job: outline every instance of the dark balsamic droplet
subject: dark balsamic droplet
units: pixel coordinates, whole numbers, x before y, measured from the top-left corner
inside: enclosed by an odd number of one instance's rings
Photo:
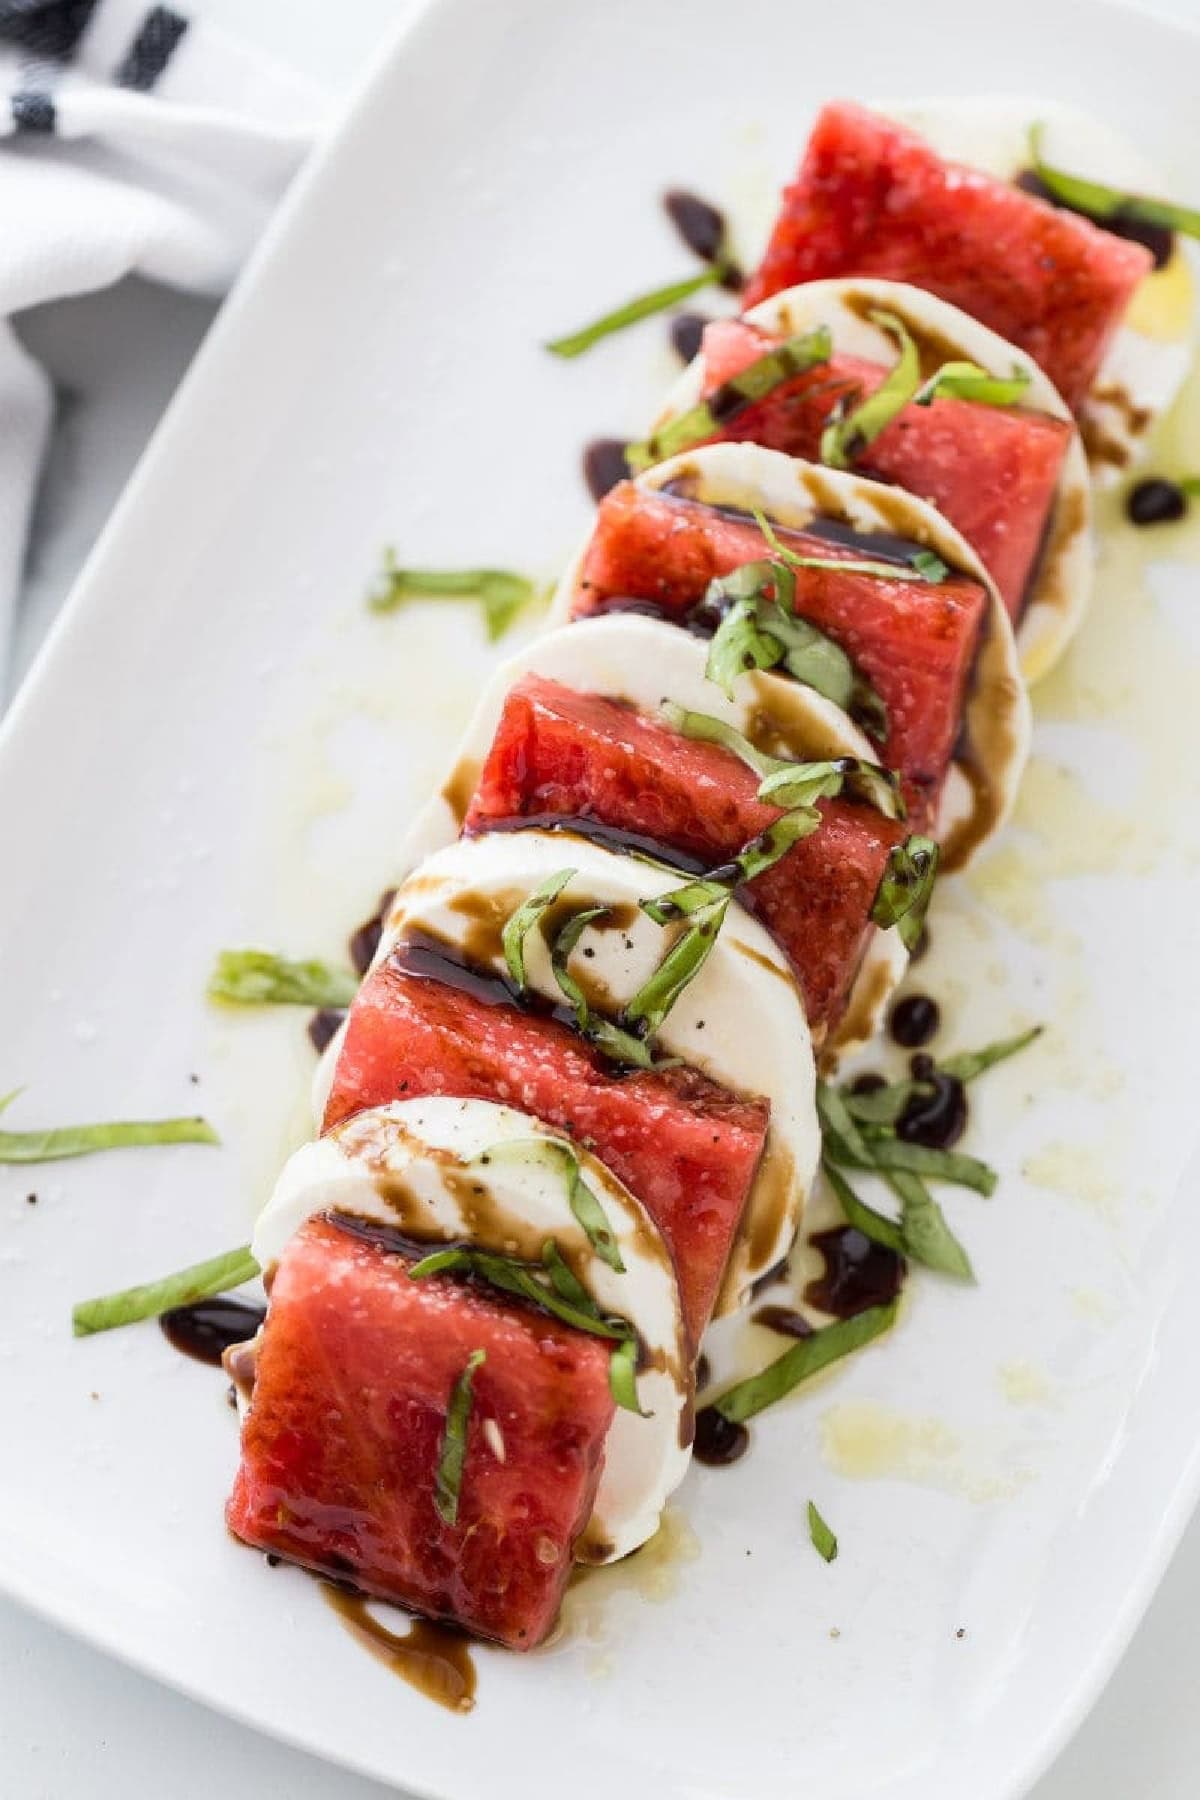
[[[1137,482],[1126,497],[1126,514],[1134,525],[1143,526],[1176,521],[1184,517],[1188,509],[1187,497],[1176,483],[1162,477],[1150,477]]]
[[[940,1022],[940,1011],[936,1002],[927,996],[917,994],[906,997],[894,1004],[889,1017],[889,1030],[895,1042],[904,1048],[917,1049],[928,1043],[937,1032]]]
[[[266,1309],[262,1306],[220,1296],[169,1310],[160,1317],[160,1328],[173,1347],[194,1359],[218,1367],[226,1350],[253,1337],[262,1324]]]
[[[783,1335],[801,1339],[813,1336],[814,1328],[809,1320],[797,1310],[784,1305],[770,1304],[757,1309],[752,1316],[754,1322]]]
[[[749,1446],[750,1438],[748,1428],[743,1424],[727,1420],[714,1406],[707,1406],[697,1414],[693,1452],[696,1459],[707,1466],[727,1466],[742,1458]]]
[[[968,1105],[964,1083],[956,1076],[944,1074],[935,1068],[931,1074],[920,1078],[932,1082],[934,1091],[930,1095],[913,1094],[896,1122],[896,1135],[904,1141],[936,1149],[950,1149],[963,1136],[968,1120]]]
[[[852,1081],[850,1088],[851,1093],[857,1095],[865,1095],[879,1091],[887,1085],[884,1077],[877,1072],[863,1072]]]
[[[395,897],[395,889],[387,889],[381,896],[375,913],[355,930],[349,940],[349,955],[355,971],[360,977],[365,975],[376,953],[382,934],[385,918]]]
[[[663,196],[664,208],[686,246],[705,261],[714,262],[720,254],[726,238],[726,220],[720,209],[698,195],[684,189],[670,189]]]
[[[818,1233],[810,1240],[825,1262],[825,1274],[807,1283],[803,1298],[811,1305],[838,1318],[847,1318],[875,1306],[886,1304],[895,1299],[902,1284],[905,1268],[904,1259],[893,1251],[872,1241],[854,1227],[844,1226]]]
[[[711,1367],[707,1356],[701,1352],[696,1364],[695,1375],[695,1387],[698,1392],[702,1391],[709,1385],[711,1378]]]
[[[914,1080],[926,1081],[932,1080],[936,1067],[933,1057],[923,1052],[910,1057],[910,1072]]]
[[[593,500],[599,503],[610,490],[623,480],[629,478],[631,471],[626,455],[626,441],[615,438],[599,438],[590,442],[584,449],[582,460],[584,479]]]
[[[318,1054],[323,1053],[345,1019],[346,1013],[344,1009],[332,1008],[323,1008],[312,1014],[308,1022],[307,1030],[310,1041]]]
[[[694,312],[681,312],[673,317],[670,323],[670,337],[673,348],[684,364],[690,363],[700,352],[705,328],[710,321],[705,315]]]

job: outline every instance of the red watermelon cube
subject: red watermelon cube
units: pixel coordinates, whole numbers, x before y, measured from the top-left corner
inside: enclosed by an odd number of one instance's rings
[[[1014,623],[1021,613],[1047,527],[1072,429],[1065,421],[1018,408],[999,408],[945,396],[926,406],[908,405],[854,463],[855,472],[897,486],[935,504],[975,550],[995,580]],[[751,442],[808,460],[818,461],[821,435],[841,395],[850,395],[853,405],[873,392],[887,376],[884,366],[856,357],[835,354],[830,361],[782,385],[762,401],[741,409],[716,436],[720,439]],[[736,375],[780,340],[741,319],[713,321],[705,331],[702,349],[705,394]]]
[[[573,1546],[590,1517],[614,1405],[608,1386],[608,1346],[513,1301],[442,1276],[410,1281],[406,1257],[316,1216],[289,1242],[275,1274],[242,1441],[242,1458],[226,1513],[230,1529],[247,1543],[517,1650],[533,1649],[552,1628],[572,1564]],[[448,1524],[435,1506],[435,1484],[450,1394],[474,1350],[486,1353],[474,1376],[456,1521]]]
[[[684,1317],[696,1346],[708,1321],[764,1144],[769,1114],[767,1102],[735,1096],[697,1071],[686,1068],[619,1073],[568,1026],[405,969],[401,956],[392,955],[370,974],[352,1006],[325,1116],[326,1130],[361,1110],[399,1099],[436,1094],[496,1101],[521,1110],[582,1141],[640,1200],[661,1231],[677,1266]]]
[[[1103,357],[1138,284],[1154,265],[1149,250],[976,169],[944,160],[914,132],[849,101],[827,103],[816,120],[795,181],[787,190],[763,262],[746,287],[746,307],[794,285],[823,277],[872,276],[915,284],[956,305],[1028,353],[1040,364],[1072,409],[1078,409],[1096,379]]]
[[[810,569],[796,569],[796,612],[836,639],[883,699],[890,721],[880,760],[901,775],[913,830],[929,824],[956,744],[971,669],[988,601],[980,583],[955,573],[937,585],[907,577],[899,567],[895,579]],[[710,581],[769,552],[754,522],[686,499],[625,482],[612,489],[601,503],[593,535],[582,562],[572,607],[573,617],[634,607],[680,621],[703,596]],[[824,538],[783,530],[779,538],[799,554],[839,558],[855,555]]]
[[[467,834],[522,819],[558,818],[592,821],[688,857],[690,867],[711,868],[729,860],[781,814],[756,799],[758,779],[736,755],[718,745],[695,741],[613,699],[574,691],[538,676],[527,676],[511,690],[464,823]],[[788,954],[797,970],[811,1027],[820,1036],[840,1018],[871,930],[869,912],[890,848],[903,837],[905,828],[865,806],[839,800],[821,801],[822,827],[738,893],[740,901],[756,914]]]

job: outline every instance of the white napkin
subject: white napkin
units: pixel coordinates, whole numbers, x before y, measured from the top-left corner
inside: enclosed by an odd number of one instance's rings
[[[29,519],[53,411],[49,381],[10,329],[11,316],[39,303],[98,290],[132,273],[201,293],[219,294],[227,288],[321,125],[326,100],[318,88],[241,46],[205,22],[138,0],[0,0],[0,693]]]

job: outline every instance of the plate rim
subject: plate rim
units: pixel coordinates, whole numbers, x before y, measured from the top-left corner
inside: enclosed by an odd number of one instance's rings
[[[456,10],[465,14],[487,0],[406,0],[406,13],[388,32],[291,184],[238,276],[161,417],[0,722],[0,773],[20,757],[26,718],[53,683],[75,630],[89,612],[103,569],[141,513],[144,493],[189,433],[191,413],[240,330],[244,314],[255,305],[261,278],[286,252],[311,203],[359,127],[435,15]],[[984,1800],[1021,1800],[1056,1762],[1102,1696],[1148,1610],[1200,1501],[1200,1434],[1198,1430],[1163,1502],[1158,1530],[1135,1562],[1122,1600],[1080,1664],[1056,1714]],[[23,1576],[21,1565],[0,1542],[0,1593],[84,1644],[215,1713],[329,1764],[383,1783],[393,1780],[350,1747],[332,1752],[302,1726],[262,1719],[250,1703],[208,1692],[201,1677],[157,1668],[151,1655]],[[1111,20],[1136,25],[1163,43],[1173,38],[1184,55],[1200,63],[1200,27],[1127,0],[1060,0],[1060,4],[1101,33]],[[401,1792],[417,1800],[447,1800],[448,1790],[404,1776]],[[487,1789],[461,1775],[453,1800],[487,1800]]]

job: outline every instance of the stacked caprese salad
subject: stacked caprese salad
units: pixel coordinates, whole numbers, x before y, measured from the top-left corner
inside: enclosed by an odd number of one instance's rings
[[[572,1564],[621,1558],[651,1537],[691,1455],[696,1365],[706,1328],[787,1255],[824,1154],[842,1169],[870,1164],[914,1099],[940,1103],[937,1074],[848,1103],[817,1076],[871,1034],[919,936],[935,873],[964,863],[1006,818],[1030,734],[1027,688],[1078,625],[1090,583],[1089,474],[1077,424],[1154,258],[1119,211],[1056,190],[1050,165],[1024,185],[951,162],[893,119],[840,103],[822,111],[739,317],[710,324],[697,358],[601,503],[590,539],[559,588],[554,625],[501,670],[481,701],[454,770],[411,830],[372,964],[321,1064],[318,1136],[290,1159],[258,1224],[253,1251],[270,1282],[228,1521],[244,1541],[519,1650],[550,1632]],[[827,1329],[716,1404],[732,1423],[892,1320],[886,1304]],[[834,1175],[865,1236],[920,1258],[921,1158],[891,1158],[912,1229],[863,1207]]]

